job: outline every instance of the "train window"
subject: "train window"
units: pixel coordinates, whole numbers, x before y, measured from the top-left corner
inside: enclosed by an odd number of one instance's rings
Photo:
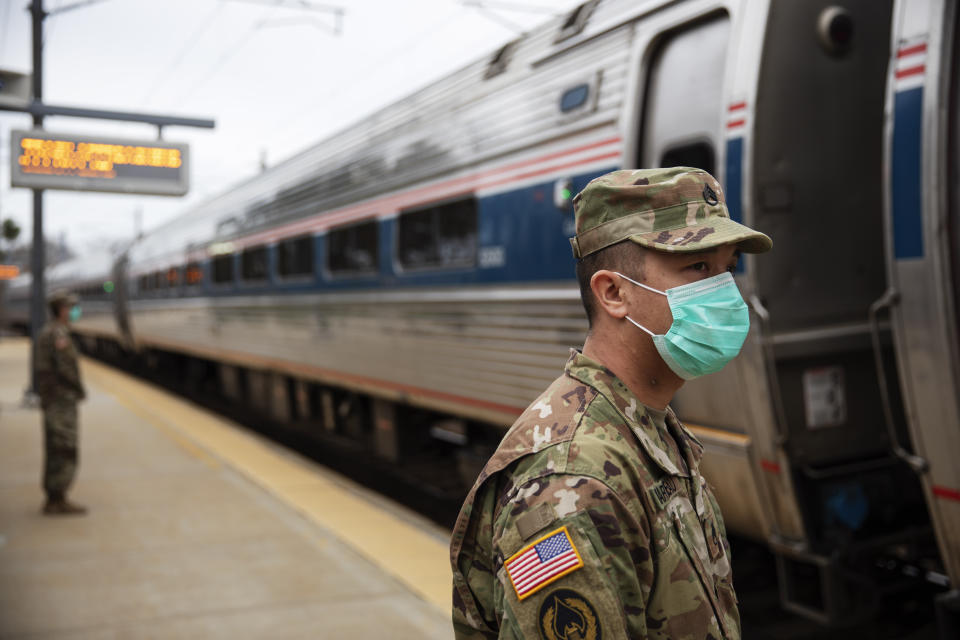
[[[277,264],[278,274],[282,277],[287,277],[307,275],[314,275],[314,240],[312,234],[282,241],[277,246]]]
[[[398,235],[397,258],[400,266],[405,269],[438,268],[456,268],[471,267],[476,264],[477,248],[477,224],[476,201],[471,198],[415,211],[403,212],[398,218]]]
[[[184,270],[184,285],[191,286],[199,285],[202,280],[202,269],[199,263],[195,262],[192,262],[187,264]]]
[[[701,168],[711,173],[715,163],[714,151],[712,145],[708,142],[701,141],[672,148],[665,151],[658,166],[665,167],[685,166]]]
[[[163,289],[167,287],[167,282],[165,276],[165,272],[161,271],[157,271],[151,275],[153,282],[153,289]]]
[[[379,223],[375,220],[330,231],[327,234],[327,267],[330,273],[335,275],[348,274],[364,274],[375,273],[379,268],[378,252],[379,240]]]
[[[180,268],[176,267],[170,267],[165,274],[166,283],[168,287],[174,288],[180,286],[181,277]]]
[[[679,163],[716,173],[715,150],[720,142],[723,110],[723,82],[730,29],[730,17],[722,13],[670,32],[661,38],[652,57],[647,83],[646,101],[638,166],[675,166]]]
[[[598,0],[590,0],[573,9],[567,16],[555,40],[556,43],[581,33],[584,29],[598,3]]]
[[[148,275],[143,275],[139,277],[139,285],[138,287],[140,292],[146,292],[150,290],[150,280]]]
[[[490,62],[484,75],[484,79],[488,79],[496,76],[504,72],[507,68],[512,57],[517,47],[518,41],[512,41],[504,46],[496,52]]]
[[[219,284],[232,282],[234,279],[234,262],[232,254],[227,254],[214,257],[212,263],[212,281]]]
[[[254,281],[265,280],[268,275],[268,254],[266,245],[243,250],[241,257],[241,276],[244,281]]]
[[[560,108],[561,112],[566,113],[584,105],[589,97],[590,89],[589,84],[583,83],[563,92],[560,101]]]

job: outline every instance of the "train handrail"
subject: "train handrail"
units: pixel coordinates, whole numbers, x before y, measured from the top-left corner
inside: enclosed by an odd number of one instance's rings
[[[894,455],[901,459],[918,475],[925,473],[930,468],[927,460],[920,456],[910,453],[901,446],[896,432],[890,400],[887,377],[883,360],[880,342],[880,328],[878,318],[880,310],[891,307],[899,301],[899,292],[893,287],[888,287],[881,297],[871,304],[868,315],[874,356],[883,411],[888,435]]]
[[[768,380],[770,385],[776,423],[776,444],[781,447],[785,447],[789,439],[789,429],[776,369],[775,358],[773,351],[773,341],[769,313],[756,294],[751,294],[748,301],[750,306],[761,322],[761,343]]]

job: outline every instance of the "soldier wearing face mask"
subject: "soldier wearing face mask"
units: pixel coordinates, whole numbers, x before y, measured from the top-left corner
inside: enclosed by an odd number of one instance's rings
[[[717,371],[738,354],[749,328],[749,314],[732,276],[741,252],[760,253],[772,248],[770,237],[730,220],[719,183],[702,169],[678,168],[617,171],[593,180],[574,200],[577,236],[571,239],[583,303],[591,326],[582,351],[572,351],[564,372],[516,421],[478,478],[461,511],[450,542],[454,577],[453,618],[457,638],[516,638],[549,640],[645,638],[738,639],[741,635],[725,528],[718,504],[699,470],[703,447],[670,410],[669,403],[684,381]]]
[[[80,318],[80,309],[76,295],[65,292],[56,292],[47,300],[51,318],[38,336],[36,362],[36,391],[40,399],[43,412],[44,454],[43,486],[47,499],[42,511],[46,515],[83,515],[87,509],[67,500],[66,494],[74,479],[78,460],[78,419],[77,403],[86,396],[80,376],[77,353],[69,332],[69,323]]]

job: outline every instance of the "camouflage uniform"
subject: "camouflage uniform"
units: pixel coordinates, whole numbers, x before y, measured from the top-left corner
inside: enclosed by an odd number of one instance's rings
[[[78,456],[78,445],[77,402],[85,398],[85,391],[80,378],[77,353],[66,325],[53,319],[43,329],[38,338],[36,357],[36,391],[40,398],[44,415],[43,419],[45,451],[43,486],[50,499],[62,499],[72,482],[76,471]]]
[[[468,494],[452,534],[453,618],[456,637],[560,640],[622,638],[734,640],[740,638],[740,625],[724,522],[714,495],[699,470],[703,447],[671,411],[650,410],[609,369],[574,350],[564,372],[514,423]],[[680,167],[637,171],[617,171],[593,180],[574,200],[577,236],[570,241],[577,259],[628,239],[653,251],[691,252],[734,243],[744,252],[763,252],[773,244],[767,236],[730,219],[718,181],[702,170]]]
[[[647,408],[607,369],[574,351],[563,374],[518,419],[484,469],[464,505],[454,530],[451,551],[454,568],[454,626],[458,638],[660,638],[665,639],[740,638],[740,628],[724,525],[716,500],[698,469],[703,447],[669,410],[664,415]],[[537,539],[565,526],[584,565],[520,599],[504,567],[505,561]],[[566,609],[566,634],[559,625],[561,606]]]

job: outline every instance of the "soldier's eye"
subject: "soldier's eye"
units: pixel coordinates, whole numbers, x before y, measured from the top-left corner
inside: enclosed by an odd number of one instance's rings
[[[688,268],[698,272],[706,271],[709,268],[706,262],[701,261],[690,265]]]

